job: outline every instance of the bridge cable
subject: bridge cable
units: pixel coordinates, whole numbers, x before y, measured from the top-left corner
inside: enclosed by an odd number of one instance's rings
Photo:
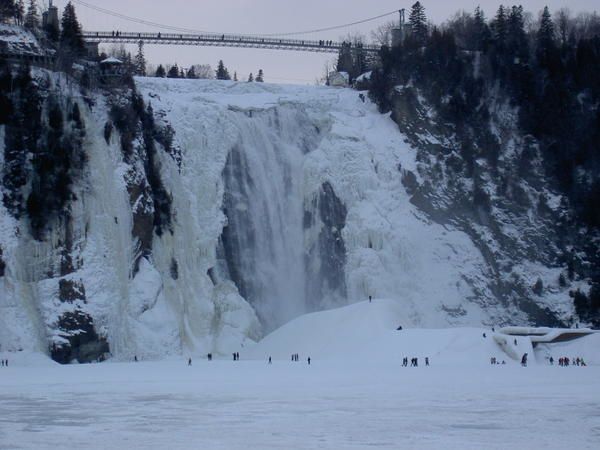
[[[157,28],[180,32],[191,33],[222,34],[222,33],[191,29],[167,25],[154,22],[130,16],[111,10],[94,5],[82,0],[72,0],[73,2],[98,12],[128,21]],[[294,32],[261,34],[245,34],[251,36],[266,37],[303,35],[341,29],[369,22],[398,13],[395,9],[394,11],[358,21],[341,25],[317,29]]]

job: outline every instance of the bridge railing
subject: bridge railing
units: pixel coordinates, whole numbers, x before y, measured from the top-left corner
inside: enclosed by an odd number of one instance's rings
[[[159,41],[172,42],[187,42],[191,43],[200,42],[207,42],[227,44],[253,44],[260,46],[298,47],[321,48],[329,48],[337,50],[341,49],[345,47],[363,50],[369,52],[374,52],[379,51],[380,47],[373,45],[365,45],[323,40],[279,39],[275,37],[267,37],[226,34],[178,34],[172,33],[122,32],[118,31],[106,32],[92,32],[83,32],[84,39],[98,41],[128,41],[137,40],[157,42]]]

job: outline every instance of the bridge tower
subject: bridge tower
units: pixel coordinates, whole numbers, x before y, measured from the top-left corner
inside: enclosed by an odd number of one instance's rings
[[[392,47],[397,47],[402,43],[404,39],[405,17],[405,8],[398,11],[400,16],[399,25],[397,28],[392,29]]]

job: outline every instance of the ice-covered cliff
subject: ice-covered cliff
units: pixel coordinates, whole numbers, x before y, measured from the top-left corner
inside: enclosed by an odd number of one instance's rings
[[[428,327],[532,322],[532,318],[516,304],[504,304],[491,289],[493,270],[469,235],[447,224],[439,225],[412,203],[405,180],[420,181],[414,152],[389,116],[379,114],[375,106],[361,101],[355,90],[195,80],[136,79],[145,106],[130,100],[130,92],[85,94],[56,74],[42,74],[51,90],[61,91],[79,105],[86,132],[82,144],[86,157],[85,169],[73,187],[74,193],[64,220],[54,219],[42,241],[31,236],[29,218],[15,219],[4,206],[0,206],[0,244],[5,270],[0,282],[0,343],[3,349],[30,349],[85,360],[108,350],[116,358],[156,358],[178,353],[226,353],[301,314],[360,301],[370,296],[397,301],[403,324]],[[0,155],[5,154],[5,126],[0,125]]]

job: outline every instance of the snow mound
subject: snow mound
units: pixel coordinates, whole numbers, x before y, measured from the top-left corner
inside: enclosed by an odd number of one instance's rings
[[[303,359],[310,357],[316,360],[335,360],[342,359],[368,361],[397,361],[405,357],[418,357],[420,365],[424,363],[424,358],[429,356],[431,364],[453,366],[470,366],[489,365],[492,357],[512,365],[520,363],[520,357],[524,352],[536,357],[529,357],[530,364],[548,363],[545,357],[548,351],[556,359],[561,356],[582,357],[590,364],[600,364],[600,333],[566,343],[540,346],[534,350],[529,337],[518,337],[516,347],[511,344],[510,353],[514,352],[517,357],[513,358],[498,345],[491,330],[483,328],[457,328],[435,329],[398,328],[408,321],[401,304],[394,300],[376,299],[371,302],[363,302],[337,309],[304,315],[276,330],[243,354],[250,358],[265,359],[271,356],[276,359],[289,359],[292,353],[299,353]]]

